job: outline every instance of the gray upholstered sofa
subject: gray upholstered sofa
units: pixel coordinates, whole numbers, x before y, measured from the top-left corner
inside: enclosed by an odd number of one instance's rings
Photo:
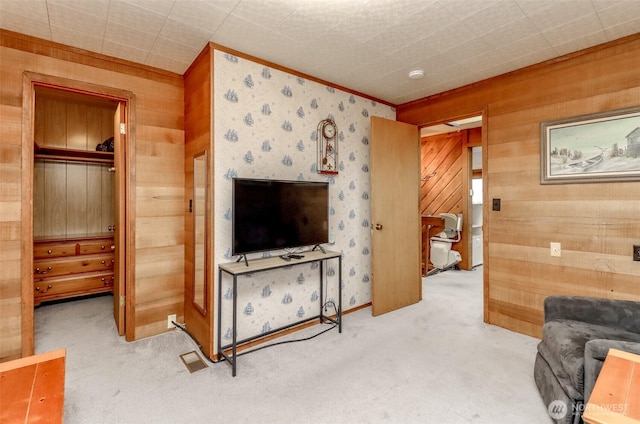
[[[552,403],[550,416],[555,417],[554,422],[565,424],[581,422],[581,413],[590,395],[597,377],[601,369],[609,349],[612,348],[640,354],[640,302],[572,296],[550,296],[544,300],[544,324],[542,332],[542,340],[538,345],[534,368],[534,379],[546,407]],[[566,406],[566,414],[561,413],[563,406],[558,410],[559,400]]]

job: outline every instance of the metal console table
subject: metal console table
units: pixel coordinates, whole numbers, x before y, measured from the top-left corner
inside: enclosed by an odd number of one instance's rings
[[[279,256],[251,260],[248,264],[243,261],[220,264],[218,268],[218,299],[217,306],[218,310],[217,323],[217,353],[228,361],[232,368],[232,376],[236,377],[237,353],[237,346],[298,325],[318,318],[320,323],[327,322],[332,322],[338,326],[339,333],[342,333],[342,256],[339,252],[313,250],[304,252],[302,258],[287,261]],[[272,330],[268,332],[241,340],[237,340],[237,292],[238,276],[280,268],[284,268],[309,263],[319,261],[320,285],[320,308],[318,315]],[[335,319],[323,313],[324,300],[323,285],[324,264],[328,260],[338,258],[338,298],[337,313]],[[233,281],[232,332],[232,344],[222,345],[221,319],[222,293],[222,279],[223,273],[230,275]],[[231,348],[231,354],[224,352]]]

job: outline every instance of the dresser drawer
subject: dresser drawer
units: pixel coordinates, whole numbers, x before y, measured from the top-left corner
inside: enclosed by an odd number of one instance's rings
[[[86,274],[48,279],[34,282],[34,300],[36,305],[45,300],[53,300],[89,294],[113,291],[114,277],[113,272],[96,272]]]
[[[34,259],[38,259],[69,256],[90,254],[105,253],[113,252],[115,250],[114,237],[103,237],[101,238],[87,238],[62,240],[48,241],[38,241],[34,242]]]
[[[64,275],[98,271],[113,270],[114,266],[114,257],[112,253],[107,254],[89,255],[34,260],[34,279],[39,280],[52,277]]]
[[[76,241],[70,241],[68,242],[42,242],[34,243],[34,259],[51,258],[57,257],[72,256],[76,255]]]
[[[78,254],[82,255],[89,254],[106,253],[110,253],[115,250],[114,239],[112,238],[106,238],[108,239],[90,240],[82,241],[78,243]]]

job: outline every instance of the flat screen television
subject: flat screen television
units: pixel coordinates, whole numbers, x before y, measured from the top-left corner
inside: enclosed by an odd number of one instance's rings
[[[262,179],[234,178],[232,192],[232,255],[242,255],[256,252],[319,245],[328,242],[328,182],[270,180]]]

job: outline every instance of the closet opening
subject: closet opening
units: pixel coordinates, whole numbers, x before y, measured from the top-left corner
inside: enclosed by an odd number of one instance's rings
[[[27,325],[23,325],[23,353],[32,354],[34,350],[34,310],[61,301],[68,302],[101,294],[113,297],[113,313],[118,334],[132,340],[130,329],[131,300],[126,295],[131,276],[126,272],[132,238],[128,197],[132,178],[127,165],[132,154],[130,131],[130,113],[134,97],[130,92],[47,76],[25,73],[23,116],[23,157],[31,159],[24,161],[29,189],[22,196],[31,205],[23,215],[26,264],[23,269],[23,316]]]

